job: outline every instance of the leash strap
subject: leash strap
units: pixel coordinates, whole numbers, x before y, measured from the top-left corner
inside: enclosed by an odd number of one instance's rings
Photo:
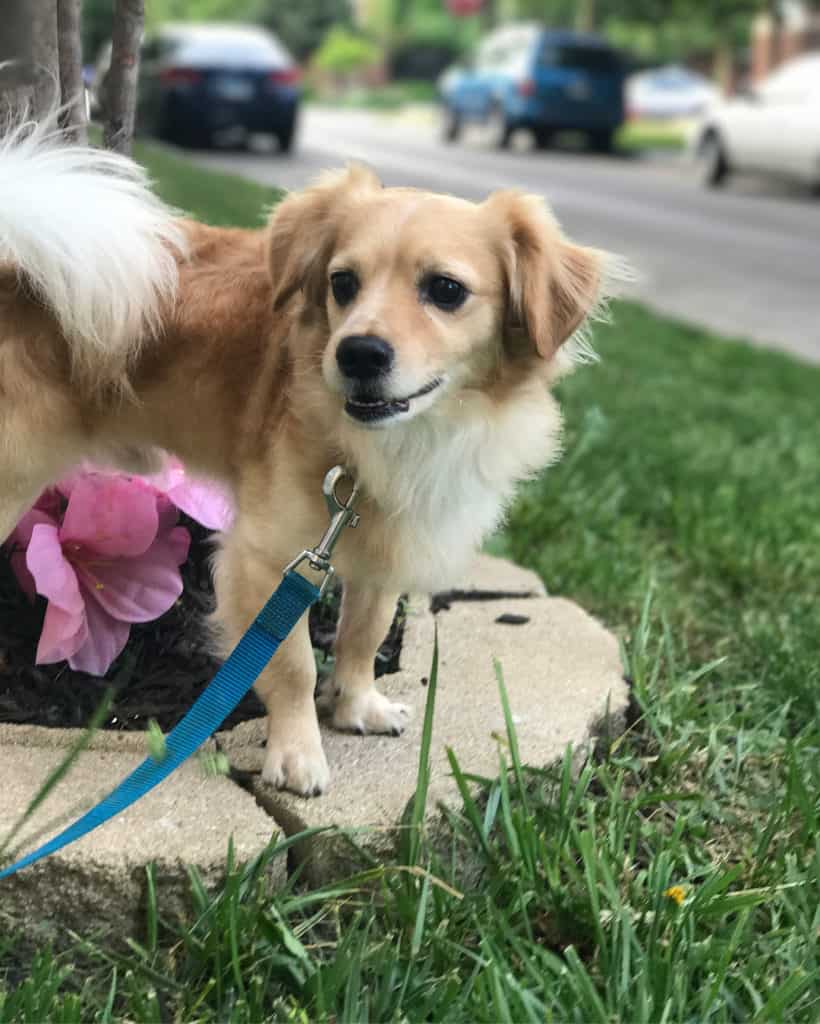
[[[161,782],[198,749],[221,724],[250,689],[273,655],[304,613],[320,597],[320,589],[293,570],[286,572],[283,580],[212,681],[183,718],[166,737],[166,754],[160,761],[149,757],[118,785],[108,796],[58,835],[0,872],[0,879],[6,878],[75,841],[122,812]]]

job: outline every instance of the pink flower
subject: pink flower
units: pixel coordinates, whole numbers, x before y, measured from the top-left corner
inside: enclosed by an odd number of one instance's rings
[[[56,489],[48,489],[42,493],[33,507],[23,516],[6,542],[10,547],[9,556],[10,564],[23,591],[33,603],[36,598],[36,587],[35,582],[26,565],[26,553],[34,526],[41,523],[53,524],[61,520],[65,502]]]
[[[37,663],[49,663],[67,659],[72,668],[102,676],[127,643],[132,623],[152,621],[169,609],[183,592],[179,566],[187,556],[190,538],[186,529],[175,526],[177,514],[170,501],[140,479],[89,473],[71,479],[63,522],[38,505],[22,519],[11,539],[26,549],[24,574],[18,560],[15,570],[24,589],[35,590],[49,600],[37,652]]]
[[[182,463],[175,457],[169,456],[165,466],[159,473],[144,478],[162,492],[182,511],[209,529],[225,531],[232,525],[234,514],[233,505],[227,490],[215,482],[199,478],[188,476]]]

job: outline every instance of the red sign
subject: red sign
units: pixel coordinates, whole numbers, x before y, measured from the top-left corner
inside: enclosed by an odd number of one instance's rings
[[[454,16],[468,16],[479,12],[482,8],[483,4],[483,0],[445,0],[446,7],[449,13]]]

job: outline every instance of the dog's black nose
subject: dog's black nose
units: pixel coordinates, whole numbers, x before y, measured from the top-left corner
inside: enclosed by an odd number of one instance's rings
[[[347,377],[359,380],[370,380],[388,373],[392,367],[394,358],[394,350],[388,342],[376,335],[351,335],[343,339],[338,346],[336,358],[341,372]]]

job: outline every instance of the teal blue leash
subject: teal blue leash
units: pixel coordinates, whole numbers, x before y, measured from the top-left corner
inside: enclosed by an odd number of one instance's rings
[[[356,527],[360,517],[352,510],[356,494],[355,484],[346,502],[337,497],[336,487],[347,475],[341,467],[335,467],[325,477],[323,491],[331,516],[330,525],[316,548],[305,550],[285,568],[282,581],[211,682],[183,718],[165,738],[165,751],[161,760],[149,756],[106,797],[55,837],[0,872],[0,879],[6,878],[76,841],[129,807],[166,778],[205,742],[249,691],[276,651],[308,608],[320,598],[334,572],[330,562],[333,547],[346,526]],[[304,561],[315,571],[325,573],[319,588],[294,570]]]

